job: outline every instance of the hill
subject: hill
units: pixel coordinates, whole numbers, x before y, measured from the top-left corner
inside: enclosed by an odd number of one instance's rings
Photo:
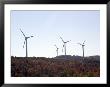
[[[100,56],[92,56],[83,58],[79,56],[75,56],[67,55],[68,56],[60,55],[62,56],[58,56],[53,58],[37,57],[27,57],[29,58],[21,57],[13,57],[12,55],[11,60],[11,76],[14,77],[99,77],[100,75]]]

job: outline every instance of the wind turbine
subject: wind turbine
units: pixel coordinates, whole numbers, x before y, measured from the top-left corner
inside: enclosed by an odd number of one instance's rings
[[[85,41],[81,44],[82,43],[77,43],[82,46],[83,54],[83,59],[84,57],[84,51]]]
[[[63,45],[63,46],[65,50],[65,56],[66,54],[66,44],[72,40],[68,41],[64,41],[62,37],[60,37],[60,38],[64,44]]]
[[[58,57],[58,52],[59,48],[55,45],[54,45],[56,48],[57,55]]]
[[[23,49],[26,42],[26,59],[28,57],[28,53],[27,46],[27,39],[28,39],[34,36],[26,37],[25,35],[21,29],[20,30],[23,35],[25,39],[23,46]]]

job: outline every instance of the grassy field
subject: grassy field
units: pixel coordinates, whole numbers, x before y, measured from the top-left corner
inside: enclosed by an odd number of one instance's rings
[[[98,56],[99,58],[95,57],[87,57],[83,59],[83,58],[79,56],[80,57],[72,56],[68,56],[66,57],[62,56],[60,57],[51,58],[39,57],[30,57],[26,58],[20,57],[11,57],[11,76],[14,77],[98,77],[100,76],[100,57]]]

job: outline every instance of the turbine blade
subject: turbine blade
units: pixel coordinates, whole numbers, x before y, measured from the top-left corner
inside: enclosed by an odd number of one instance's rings
[[[63,53],[63,49],[65,45],[63,45],[62,50]]]
[[[64,45],[63,46],[64,48]]]
[[[84,40],[83,45],[85,42]]]
[[[55,44],[54,46],[57,48],[57,46]]]
[[[24,48],[25,42],[24,40],[23,48]]]
[[[84,40],[83,45],[85,42]]]
[[[60,49],[55,45],[54,46],[58,49],[56,50]]]
[[[32,37],[26,37],[27,39]]]
[[[30,38],[34,37],[32,36],[28,37],[27,38],[27,39]]]
[[[33,37],[35,36],[30,36]]]
[[[22,33],[25,38],[25,35],[21,29],[20,30]]]
[[[77,44],[82,45],[81,43],[77,43]]]
[[[64,44],[64,41],[61,36],[60,38],[63,42]]]
[[[66,41],[66,43],[72,41],[70,40],[71,41]]]

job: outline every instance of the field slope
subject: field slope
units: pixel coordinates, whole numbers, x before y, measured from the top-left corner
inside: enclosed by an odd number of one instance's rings
[[[60,56],[53,58],[37,57],[27,57],[29,58],[21,57],[13,57],[12,55],[11,60],[11,76],[14,77],[99,77],[100,75],[100,56],[95,56],[87,57],[83,59],[82,57],[78,56]]]

